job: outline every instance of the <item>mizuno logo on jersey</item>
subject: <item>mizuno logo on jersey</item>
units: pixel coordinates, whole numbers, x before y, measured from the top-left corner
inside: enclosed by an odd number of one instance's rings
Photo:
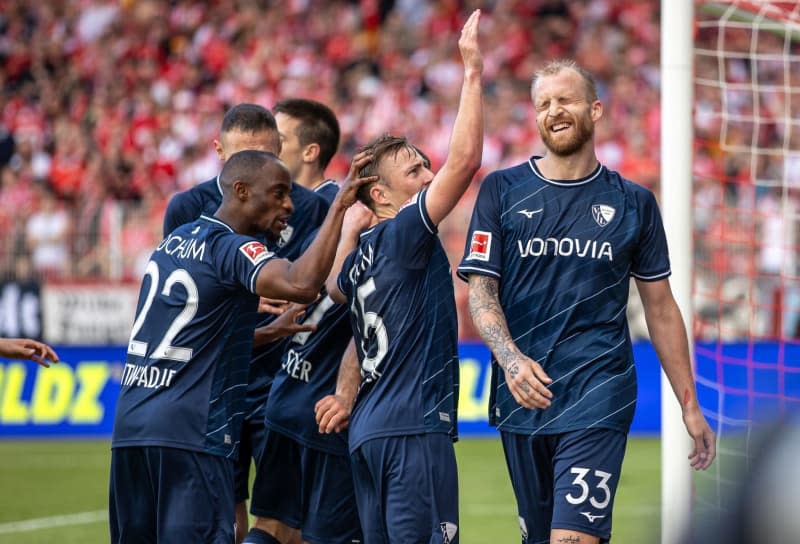
[[[489,232],[477,230],[473,232],[470,244],[470,253],[466,260],[473,260],[488,261],[491,249],[492,234]]]
[[[523,215],[529,219],[531,219],[534,215],[542,212],[544,208],[540,208],[540,209],[530,211],[526,209],[521,210],[516,213],[518,213]]]
[[[601,519],[607,517],[604,515],[594,515],[588,512],[580,512],[581,515],[585,516],[590,523],[595,523],[593,522],[597,519]]]
[[[265,260],[273,255],[262,243],[254,240],[247,242],[241,246],[240,245],[239,251],[243,253],[254,266]]]
[[[604,227],[610,223],[615,215],[615,208],[604,204],[594,204],[592,207],[592,215],[594,219],[599,226]]]
[[[565,238],[561,239],[551,238],[533,238],[526,241],[518,240],[517,243],[521,258],[547,256],[562,256],[566,257],[573,256],[584,258],[613,260],[613,248],[609,242],[599,242],[595,240],[582,240],[575,238]]]

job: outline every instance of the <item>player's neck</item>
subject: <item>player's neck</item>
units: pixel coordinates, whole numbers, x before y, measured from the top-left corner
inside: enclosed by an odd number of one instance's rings
[[[317,169],[302,168],[294,181],[296,183],[312,191],[325,182],[324,172]]]
[[[583,178],[591,174],[597,168],[598,162],[592,145],[587,148],[568,156],[560,156],[556,155],[551,152],[547,152],[544,157],[536,161],[536,165],[543,176],[548,179],[559,180],[575,180]]]

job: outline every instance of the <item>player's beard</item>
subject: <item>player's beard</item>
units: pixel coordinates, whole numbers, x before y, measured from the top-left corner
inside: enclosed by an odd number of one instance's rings
[[[539,130],[544,144],[549,151],[558,156],[569,156],[581,149],[588,141],[592,140],[594,133],[594,125],[589,115],[583,115],[573,125],[574,129],[570,137],[565,138],[561,137],[556,138],[551,134],[547,128],[540,125]]]

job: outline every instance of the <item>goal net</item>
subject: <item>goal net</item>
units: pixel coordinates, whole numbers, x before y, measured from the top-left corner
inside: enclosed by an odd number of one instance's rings
[[[736,493],[737,475],[748,466],[759,436],[770,423],[800,407],[800,279],[798,275],[800,231],[800,2],[732,1],[698,1],[695,5],[694,73],[694,150],[693,173],[694,251],[693,290],[696,369],[699,396],[707,417],[718,434],[718,459],[708,472],[696,475],[695,512],[709,514],[726,510],[726,498]]]

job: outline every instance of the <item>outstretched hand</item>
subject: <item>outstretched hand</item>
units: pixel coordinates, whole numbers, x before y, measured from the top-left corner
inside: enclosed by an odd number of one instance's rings
[[[0,356],[15,359],[23,359],[30,360],[44,367],[49,367],[51,363],[59,363],[59,358],[55,351],[49,346],[41,342],[35,340],[23,338],[0,338]]]
[[[479,9],[472,12],[462,28],[461,35],[459,39],[458,45],[465,69],[465,71],[470,69],[481,73],[483,66],[483,61],[478,39],[478,34],[481,11]]]
[[[356,201],[359,188],[364,185],[378,180],[378,176],[359,177],[359,171],[373,159],[372,155],[367,151],[362,151],[353,157],[349,171],[336,197],[343,207],[347,208],[353,205]]]

